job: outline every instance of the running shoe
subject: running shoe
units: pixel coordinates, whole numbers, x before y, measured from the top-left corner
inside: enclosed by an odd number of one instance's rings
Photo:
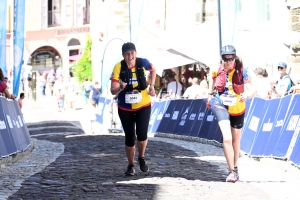
[[[233,182],[234,183],[238,180],[236,172],[233,170],[229,172],[229,174],[226,179],[226,182]]]
[[[238,167],[234,167],[234,171],[236,172],[237,180],[239,180],[239,176]]]
[[[135,172],[134,166],[132,165],[128,165],[128,166],[125,172],[123,173],[127,176],[133,176]]]
[[[149,169],[145,162],[144,156],[143,158],[138,158],[138,161],[140,166],[140,170],[143,172],[147,172]]]

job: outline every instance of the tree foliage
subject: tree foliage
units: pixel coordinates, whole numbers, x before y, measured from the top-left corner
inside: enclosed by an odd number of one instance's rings
[[[77,65],[75,66],[74,75],[78,78],[79,82],[83,82],[85,77],[86,77],[90,80],[92,80],[93,79],[92,74],[92,67],[91,54],[92,40],[90,35],[88,34],[87,33],[86,41],[86,45],[84,49],[82,57],[79,59]]]

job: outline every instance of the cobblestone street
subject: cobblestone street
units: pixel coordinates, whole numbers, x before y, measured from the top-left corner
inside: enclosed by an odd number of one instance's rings
[[[23,110],[24,116],[35,146],[32,152],[14,164],[1,166],[0,171],[0,199],[143,199],[298,199],[297,191],[300,182],[295,174],[287,172],[275,166],[258,162],[245,156],[241,157],[239,167],[241,180],[234,184],[224,182],[227,174],[227,168],[222,149],[210,145],[166,138],[150,137],[146,152],[146,158],[150,171],[146,173],[140,172],[137,162],[135,166],[136,172],[135,176],[127,177],[122,175],[127,165],[124,147],[124,134],[108,133],[106,127],[96,134],[90,134],[89,129],[89,113],[87,109],[69,110],[59,113],[51,99],[44,99],[36,102],[29,100],[25,101]]]

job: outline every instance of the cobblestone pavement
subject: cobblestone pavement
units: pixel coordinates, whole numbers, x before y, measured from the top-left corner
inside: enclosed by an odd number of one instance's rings
[[[89,134],[89,116],[90,112],[85,109],[58,113],[51,101],[44,100],[45,109],[40,102],[27,101],[23,110],[25,119],[35,144],[35,148],[32,153],[12,165],[5,165],[0,168],[0,199],[125,199],[299,199],[297,194],[300,181],[293,174],[286,172],[279,168],[266,164],[262,164],[245,156],[241,158],[239,168],[241,180],[234,184],[224,182],[227,172],[227,168],[222,149],[214,146],[198,143],[164,138],[150,137],[146,153],[146,159],[151,171],[146,173],[140,172],[138,164],[135,165],[136,175],[132,177],[122,176],[127,164],[124,148],[124,134],[109,134],[105,128],[98,134]]]

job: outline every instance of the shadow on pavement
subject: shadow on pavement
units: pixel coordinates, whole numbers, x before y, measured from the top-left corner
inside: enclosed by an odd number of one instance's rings
[[[63,143],[65,147],[64,153],[42,171],[32,176],[23,182],[21,189],[8,199],[85,199],[95,197],[102,199],[129,199],[134,196],[144,199],[151,199],[160,185],[154,182],[140,183],[138,184],[129,182],[149,178],[161,178],[165,177],[182,178],[189,180],[198,180],[205,181],[224,182],[224,175],[228,172],[220,171],[219,166],[194,158],[198,155],[190,150],[168,143],[157,141],[149,141],[146,151],[146,160],[149,167],[150,171],[146,173],[140,172],[137,162],[135,165],[136,172],[135,176],[127,177],[123,175],[127,165],[127,161],[124,146],[124,136],[116,135],[73,135],[69,136],[61,135],[45,135],[37,138],[54,142]],[[58,125],[65,126],[64,122],[53,122],[51,126],[57,126],[60,132],[64,132]],[[28,128],[33,128],[36,126],[29,123]],[[127,185],[123,182],[129,181]]]

